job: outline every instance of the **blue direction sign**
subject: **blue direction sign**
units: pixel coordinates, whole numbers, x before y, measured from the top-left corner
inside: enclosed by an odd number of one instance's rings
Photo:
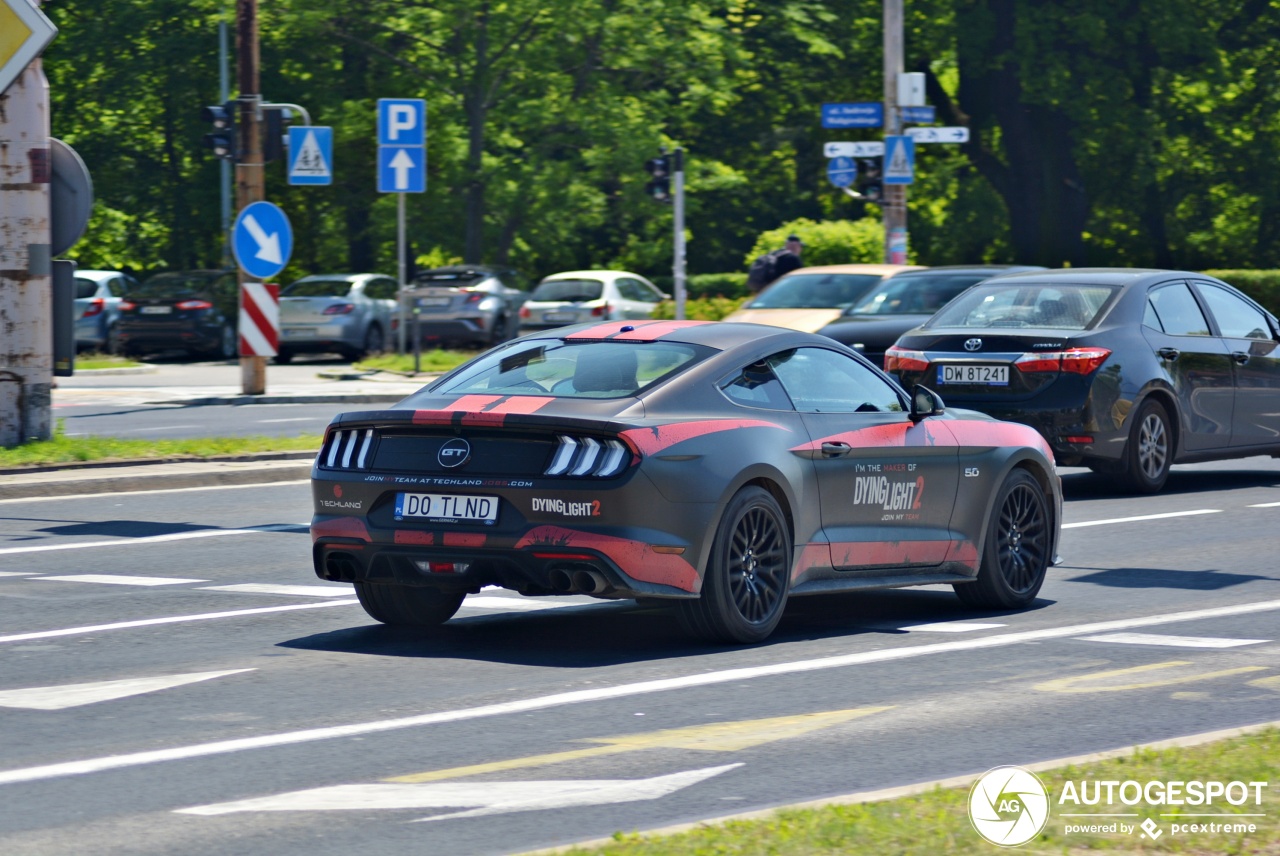
[[[822,103],[822,128],[875,128],[882,127],[884,123],[883,103],[878,102],[864,102],[860,103]]]
[[[426,188],[426,102],[422,99],[378,99],[378,192],[424,192]]]
[[[882,180],[884,184],[913,184],[914,164],[914,140],[907,136],[887,136],[885,140],[885,152],[883,162]]]
[[[828,164],[827,175],[831,184],[840,188],[850,187],[856,179],[856,162],[850,157],[839,156],[830,159]]]
[[[232,247],[237,263],[243,272],[254,279],[265,280],[272,278],[284,268],[291,254],[293,238],[290,223],[284,212],[272,203],[261,201],[252,203],[242,209],[233,226]]]
[[[332,181],[332,128],[324,126],[299,126],[288,128],[289,157],[288,162],[288,184],[293,185],[330,185]]]
[[[931,123],[935,121],[935,108],[932,106],[907,106],[899,108],[902,122],[921,123]]]

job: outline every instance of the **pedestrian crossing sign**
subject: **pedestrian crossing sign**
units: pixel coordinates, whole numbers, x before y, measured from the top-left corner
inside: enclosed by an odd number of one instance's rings
[[[883,184],[893,184],[906,185],[914,182],[914,140],[906,136],[887,136],[885,140],[884,162],[882,180]]]
[[[301,126],[289,128],[288,183],[292,185],[330,185],[332,181],[332,128],[324,126]]]

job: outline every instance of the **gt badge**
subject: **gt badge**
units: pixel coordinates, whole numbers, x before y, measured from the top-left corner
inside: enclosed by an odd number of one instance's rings
[[[454,438],[444,443],[438,452],[437,459],[440,466],[444,468],[455,468],[463,465],[469,461],[471,454],[471,448],[469,442],[462,438]]]

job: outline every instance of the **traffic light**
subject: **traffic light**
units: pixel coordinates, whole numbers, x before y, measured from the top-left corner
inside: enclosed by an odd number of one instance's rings
[[[869,202],[879,203],[882,198],[882,181],[883,157],[860,159],[857,183],[858,192]]]
[[[671,159],[663,149],[659,156],[646,161],[645,168],[652,178],[645,186],[645,192],[658,202],[668,203],[672,201],[670,189]]]
[[[238,105],[236,101],[229,101],[221,105],[206,106],[201,111],[201,118],[212,125],[212,132],[204,135],[203,144],[212,150],[217,158],[233,161],[237,160],[236,112]]]
[[[271,162],[279,159],[285,155],[285,137],[291,118],[288,108],[280,106],[263,106],[263,132],[262,145],[264,162]]]

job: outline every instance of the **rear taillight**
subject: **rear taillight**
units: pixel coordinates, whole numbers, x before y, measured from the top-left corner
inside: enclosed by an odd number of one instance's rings
[[[88,305],[85,310],[82,317],[91,317],[102,313],[104,309],[105,303],[104,298],[93,298]]]
[[[323,310],[323,315],[343,315],[350,314],[355,308],[354,304],[348,303],[342,303],[329,306]]]
[[[519,317],[523,319],[527,319],[531,318],[531,311],[526,307],[522,307],[519,311]]]
[[[1098,369],[1112,353],[1106,348],[1073,348],[1062,351],[1035,353],[1027,353],[1015,360],[1014,365],[1023,373],[1046,372],[1063,372],[1087,375]]]
[[[884,361],[884,368],[886,372],[921,372],[928,368],[929,362],[924,353],[920,351],[904,349],[896,346],[890,346],[886,351]]]
[[[472,305],[478,303],[488,295],[484,292],[463,291],[467,295],[464,302],[465,305]]]
[[[611,310],[610,305],[606,303],[600,306],[593,307],[589,313],[594,317],[607,317]]]
[[[122,300],[119,304],[119,309],[122,311],[131,311],[137,308],[137,304],[126,300]]]
[[[175,304],[176,308],[183,311],[196,310],[205,310],[214,308],[212,303],[204,300],[193,299],[179,302]]]
[[[375,438],[374,429],[347,429],[332,431],[324,442],[317,459],[318,466],[328,469],[365,469],[367,463],[372,463],[368,456]]]
[[[544,473],[549,476],[587,477],[606,478],[618,475],[624,470],[629,462],[629,450],[625,444],[615,439],[602,440],[590,437],[579,437],[560,435],[557,449]]]

